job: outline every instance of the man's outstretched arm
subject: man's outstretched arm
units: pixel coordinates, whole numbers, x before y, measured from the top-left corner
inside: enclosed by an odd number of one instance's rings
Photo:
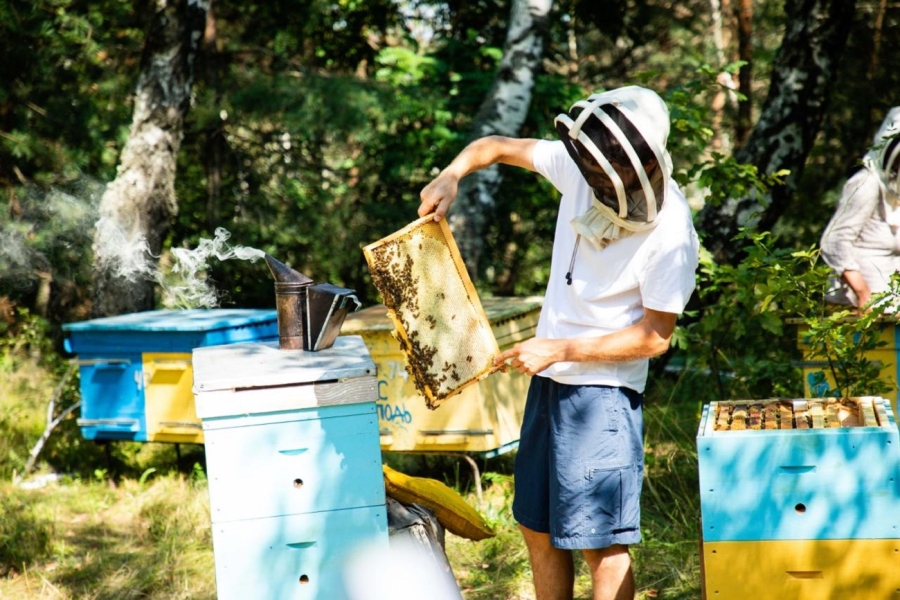
[[[421,202],[418,212],[420,218],[433,212],[435,220],[440,220],[447,212],[457,194],[459,182],[466,175],[498,163],[516,166],[534,171],[533,150],[537,140],[513,138],[501,136],[488,136],[474,141],[464,148],[456,158],[432,181],[420,193]]]

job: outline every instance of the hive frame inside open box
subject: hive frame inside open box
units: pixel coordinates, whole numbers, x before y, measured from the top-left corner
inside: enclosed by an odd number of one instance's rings
[[[498,369],[492,363],[500,350],[478,296],[463,262],[446,220],[434,221],[433,215],[428,215],[363,249],[374,283],[389,310],[388,315],[395,327],[394,335],[407,359],[407,367],[428,407],[432,409]]]

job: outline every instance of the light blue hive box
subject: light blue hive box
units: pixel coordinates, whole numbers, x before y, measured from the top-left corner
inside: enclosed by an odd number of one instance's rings
[[[717,431],[715,413],[719,402],[705,407],[697,438],[703,541],[793,540],[800,539],[877,539],[900,538],[900,436],[890,406],[882,397],[866,399],[881,405],[884,423],[866,427]]]
[[[376,369],[361,336],[339,337],[332,348],[320,351],[280,350],[277,343],[244,343],[193,350],[195,406],[204,430],[218,598],[223,599],[267,598],[309,600],[341,600],[346,597],[343,582],[345,564],[357,549],[389,548],[385,496],[379,440]]]

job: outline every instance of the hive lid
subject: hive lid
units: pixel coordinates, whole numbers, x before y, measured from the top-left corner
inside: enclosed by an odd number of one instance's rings
[[[253,342],[204,347],[195,349],[192,356],[195,394],[220,390],[245,390],[255,388],[302,385],[316,382],[335,381],[375,375],[375,366],[361,337],[355,336],[339,337],[331,348],[318,352],[310,352],[299,350],[280,350],[277,342]]]
[[[277,317],[275,311],[266,309],[164,309],[160,310],[145,311],[95,319],[62,325],[65,331],[78,333],[96,331],[141,332],[201,331],[242,326],[271,321]]]
[[[499,352],[499,347],[477,293],[466,270],[446,220],[436,221],[429,214],[363,249],[375,286],[381,294],[395,328],[395,335],[407,360],[407,366],[417,389],[425,397],[427,407],[433,408],[496,370],[492,363]]]

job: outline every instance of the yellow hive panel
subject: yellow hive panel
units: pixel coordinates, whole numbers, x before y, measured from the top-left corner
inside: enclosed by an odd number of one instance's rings
[[[799,540],[732,542],[703,542],[704,597],[710,600],[833,600],[875,599],[882,600],[900,598],[900,539],[850,539],[846,540]]]
[[[145,386],[145,412],[147,427],[147,441],[156,442],[191,443],[203,444],[204,438],[201,423],[196,415],[192,388],[193,372],[190,353],[143,353],[142,358]]]
[[[427,406],[432,409],[494,371],[493,360],[499,353],[499,347],[475,289],[464,266],[446,220],[435,222],[432,216],[427,216],[364,248],[364,252],[375,286],[381,294],[395,328],[395,335],[407,360],[407,368],[414,381],[417,390],[425,397]]]

